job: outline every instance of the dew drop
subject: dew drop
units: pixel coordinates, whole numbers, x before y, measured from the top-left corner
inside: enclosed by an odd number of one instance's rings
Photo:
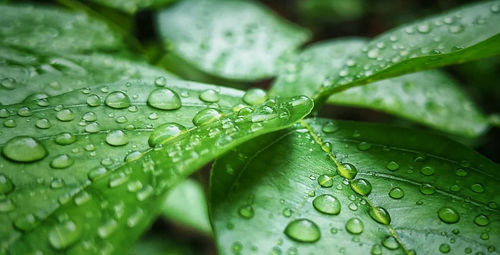
[[[63,109],[56,114],[56,118],[61,121],[66,122],[73,120],[75,117],[73,112],[69,109]]]
[[[382,246],[378,244],[374,244],[371,249],[371,251],[370,249],[371,255],[381,255],[382,253]]]
[[[163,144],[178,136],[187,129],[183,126],[179,124],[175,123],[166,123],[161,125],[154,129],[148,140],[148,142],[151,147],[155,147],[161,144]]]
[[[70,133],[65,132],[57,135],[54,140],[55,142],[56,143],[60,145],[68,145],[73,143],[76,141],[76,137]]]
[[[100,131],[100,125],[96,122],[92,122],[85,126],[85,131],[89,133],[96,133]]]
[[[266,100],[267,96],[265,91],[261,89],[255,88],[254,88],[246,91],[243,97],[243,101],[248,104],[251,105],[257,105],[262,103]]]
[[[167,81],[167,79],[165,77],[161,76],[159,77],[157,77],[154,81],[155,86],[162,87],[164,87],[166,85]]]
[[[241,207],[240,207],[238,211],[238,214],[243,218],[247,219],[251,219],[254,215],[254,210],[252,206],[250,205],[245,205]]]
[[[180,98],[178,94],[172,90],[167,88],[159,88],[154,90],[150,93],[148,97],[147,102],[151,107],[162,110],[174,110],[179,109],[182,105],[181,99]]]
[[[123,109],[129,107],[131,104],[130,97],[129,99],[128,95],[123,92],[119,91],[114,91],[107,95],[105,99],[105,104],[110,107],[116,109]]]
[[[382,245],[388,249],[393,250],[395,250],[399,248],[399,244],[395,238],[391,236],[387,236],[387,237],[383,239],[382,244]]]
[[[468,174],[467,171],[461,168],[460,168],[456,170],[455,173],[457,176],[463,177],[467,175]]]
[[[341,205],[338,199],[335,197],[331,195],[327,194],[322,194],[314,199],[313,201],[313,205],[316,210],[322,213],[332,215],[336,215],[340,213],[341,209]]]
[[[212,89],[209,89],[202,92],[199,97],[202,101],[206,102],[211,103],[219,101],[219,93],[216,91]]]
[[[471,186],[471,190],[474,192],[478,193],[482,193],[484,192],[484,188],[482,184],[477,183],[472,185]]]
[[[129,140],[128,135],[127,137],[126,133],[121,130],[116,130],[109,132],[106,137],[106,143],[113,146],[122,146],[128,144]]]
[[[22,108],[18,109],[17,114],[22,117],[27,117],[32,115],[32,114],[31,110],[27,107],[20,107]]]
[[[74,161],[69,155],[65,154],[60,154],[53,159],[50,164],[51,167],[57,169],[62,169],[66,168],[70,166],[74,163]]]
[[[15,206],[11,199],[0,199],[0,212],[9,212],[14,210],[15,208]]]
[[[80,238],[81,234],[81,228],[76,225],[73,221],[68,221],[58,224],[51,229],[49,233],[49,241],[53,248],[60,250],[65,248],[76,242]]]
[[[448,253],[452,250],[451,249],[450,245],[449,245],[445,243],[441,244],[439,247],[439,251],[442,253]]]
[[[86,100],[87,104],[91,107],[95,107],[100,105],[101,103],[101,99],[98,95],[92,94],[94,95],[89,95]]]
[[[371,149],[372,145],[369,143],[362,141],[364,142],[360,142],[357,147],[360,151],[366,151],[370,149]]]
[[[297,219],[290,222],[287,226],[284,232],[288,237],[296,241],[310,243],[318,241],[320,239],[321,235],[319,228],[314,222],[308,219]]]
[[[27,214],[19,217],[14,221],[14,226],[18,229],[22,231],[28,231],[33,229],[36,223],[36,219],[34,215],[32,214]]]
[[[358,234],[362,233],[364,229],[364,225],[362,221],[358,218],[350,218],[346,223],[345,227],[348,232],[352,234]]]
[[[351,187],[354,191],[360,195],[365,196],[366,196],[370,193],[372,189],[372,185],[371,184],[368,180],[361,178],[357,179],[356,179],[350,183]]]
[[[337,170],[338,174],[345,178],[350,179],[350,180],[354,179],[357,174],[357,170],[355,166],[349,163],[344,163],[338,167]]]
[[[332,122],[329,122],[325,123],[322,127],[322,131],[325,133],[333,133],[339,129],[337,125],[334,125],[336,124]]]
[[[420,186],[420,192],[425,195],[430,195],[435,193],[435,189],[432,185],[428,184],[424,184]]]
[[[215,109],[210,108],[206,108],[198,112],[193,118],[192,122],[197,126],[201,126],[206,125],[218,120],[222,117],[222,113],[219,111]]]
[[[0,174],[0,195],[4,195],[9,193],[10,192],[14,189],[14,185],[11,180],[10,178],[3,174]]]
[[[478,225],[479,226],[485,226],[489,224],[489,219],[486,215],[482,214],[478,215],[474,218],[474,223]]]
[[[424,166],[426,167],[421,168],[420,172],[424,175],[428,176],[433,175],[435,171],[433,167],[429,166]]]
[[[391,221],[391,219],[390,215],[386,209],[382,207],[377,207],[373,208],[373,207],[369,210],[369,214],[372,218],[373,219],[378,222],[385,225],[389,225]]]
[[[276,112],[272,107],[266,105],[262,105],[256,109],[254,110],[256,111],[252,112],[251,119],[252,122],[259,122],[268,121],[274,119],[278,116]]]
[[[450,224],[456,223],[459,221],[460,217],[458,213],[455,209],[448,207],[444,207],[438,210],[438,215],[439,219],[445,223]]]
[[[47,129],[51,127],[51,124],[49,120],[44,118],[42,119],[37,120],[36,124],[34,125],[38,128],[43,129]]]
[[[397,187],[395,187],[391,189],[389,193],[389,196],[394,199],[400,199],[404,196],[404,192],[401,188]]]
[[[322,175],[320,175],[317,180],[319,185],[324,188],[328,188],[333,186],[333,178],[331,176],[324,174]]]
[[[2,152],[5,157],[11,160],[19,162],[33,162],[39,160],[43,158],[48,154],[44,146],[34,138],[26,136],[19,136],[11,139],[4,145]]]
[[[97,117],[95,113],[93,112],[89,112],[85,113],[82,117],[82,119],[88,122],[92,122],[97,120]]]

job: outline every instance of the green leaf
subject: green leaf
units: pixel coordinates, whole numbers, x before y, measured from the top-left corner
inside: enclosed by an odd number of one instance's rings
[[[190,64],[207,73],[229,79],[244,80],[257,80],[271,77],[275,74],[277,64],[281,58],[293,51],[308,39],[309,33],[303,29],[281,19],[262,5],[251,1],[237,1],[225,0],[221,1],[203,0],[186,0],[160,12],[156,21],[160,33],[168,48],[172,48],[172,53],[184,59]]]
[[[242,105],[243,91],[181,81],[157,79],[141,81],[121,82],[79,90],[56,96],[1,108],[0,146],[2,150],[0,161],[1,184],[0,215],[0,253],[24,254],[41,250],[44,254],[61,253],[109,253],[122,254],[161,211],[166,191],[203,165],[236,145],[262,134],[284,128],[308,114],[312,107],[312,101],[304,97],[299,97],[289,100],[272,98],[261,105],[248,108]]]
[[[488,124],[487,118],[479,111],[475,105],[460,88],[455,81],[440,71],[429,70],[372,83],[363,86],[351,88],[333,95],[326,101],[333,104],[362,107],[373,109],[396,115],[444,131],[467,136],[478,136],[487,128]],[[332,70],[339,71],[346,60],[349,56],[358,52],[366,45],[362,39],[342,39],[323,42],[312,46],[303,51],[296,59],[285,66],[271,88],[271,94],[286,96],[302,95],[313,96],[320,89],[322,82]]]
[[[0,44],[6,46],[17,48],[21,48],[38,52],[77,52],[103,50],[115,50],[123,48],[122,37],[117,33],[112,30],[104,23],[89,16],[84,13],[68,11],[60,8],[48,7],[37,5],[36,7],[24,4],[10,5],[0,4],[0,24],[2,24],[0,31]]]
[[[324,82],[324,86],[318,96],[325,97],[334,92],[344,90],[350,87],[416,71],[454,64],[495,55],[500,53],[500,34],[500,27],[496,24],[500,24],[500,1],[486,1],[472,4],[414,22],[394,29],[379,36],[371,41],[358,53],[351,56],[340,70],[332,72],[331,77]]]
[[[141,62],[99,53],[95,53],[83,55],[79,54],[56,54],[32,53],[29,51],[18,50],[11,48],[0,47],[0,56],[3,60],[0,64],[0,104],[9,104],[18,103],[22,101],[44,97],[57,95],[71,91],[88,87],[97,84],[101,84],[130,79],[152,78],[162,76],[170,78],[175,78],[175,76],[155,67],[149,66]]]
[[[215,162],[211,178],[211,215],[220,253],[229,254],[236,250],[240,253],[254,253],[263,254],[285,252],[296,254],[403,254],[412,250],[418,254],[433,254],[448,253],[453,254],[472,253],[491,254],[497,252],[500,235],[500,174],[498,165],[462,145],[443,137],[423,132],[377,124],[310,119],[297,124],[294,128],[263,136],[244,144]]]
[[[133,14],[140,10],[145,9],[159,7],[167,5],[177,1],[178,0],[121,0],[89,0],[99,4],[117,9],[130,14]]]
[[[128,254],[131,255],[196,255],[196,247],[189,243],[181,240],[176,240],[175,233],[165,234],[151,234],[153,233],[147,235],[139,241],[135,243]]]
[[[200,231],[204,233],[211,234],[212,231],[208,216],[207,202],[203,187],[195,180],[188,179],[174,187],[169,193],[163,205],[163,216],[168,219],[172,220],[176,223],[179,223],[183,225]]]

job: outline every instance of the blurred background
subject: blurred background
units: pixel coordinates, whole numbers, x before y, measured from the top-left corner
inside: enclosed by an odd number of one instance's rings
[[[448,0],[444,1],[426,0],[381,0],[375,1],[359,0],[260,0],[282,17],[310,30],[313,34],[312,39],[304,47],[312,43],[328,39],[353,36],[372,37],[397,26],[422,17],[447,10],[474,1],[466,0]],[[196,192],[190,194],[185,206],[190,212],[191,222],[182,222],[175,218],[180,212],[166,212],[164,216],[157,220],[151,229],[133,249],[130,254],[217,254],[210,232],[210,228],[205,204],[208,186],[209,166],[206,167],[191,178],[195,180],[190,184],[199,187]],[[134,15],[100,5],[95,1],[69,1],[65,0],[49,1],[31,1],[31,2],[61,5],[72,8],[88,8],[89,11],[98,13],[124,29],[132,31],[142,48],[138,50],[135,44],[129,45],[131,49],[148,61],[155,63],[165,52],[154,27],[154,10],[141,10]],[[500,112],[500,56],[444,68],[444,70],[453,76],[484,113],[492,114]],[[412,122],[379,112],[364,109],[327,105],[321,111],[319,116],[337,119],[390,123],[401,126],[428,129]],[[483,136],[473,139],[468,139],[443,134],[470,146],[495,162],[500,162],[500,128],[490,128]],[[268,88],[273,80],[268,80],[251,83],[234,84],[214,77],[207,77],[179,70],[184,79],[230,85],[244,89],[252,87]],[[1,1],[0,2],[30,2],[28,1]]]

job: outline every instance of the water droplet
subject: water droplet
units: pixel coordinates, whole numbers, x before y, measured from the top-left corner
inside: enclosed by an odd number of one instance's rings
[[[371,184],[368,180],[362,178],[356,179],[350,183],[351,187],[354,191],[360,195],[365,196],[366,196],[371,193],[372,188]]]
[[[424,23],[426,24],[421,24],[417,26],[417,31],[424,34],[428,33],[432,30],[432,26],[430,24]]]
[[[212,89],[209,89],[202,92],[199,97],[202,101],[211,103],[219,101],[219,93],[216,91]]]
[[[391,221],[391,219],[390,215],[386,209],[382,207],[377,207],[373,208],[373,207],[369,210],[369,214],[372,218],[373,219],[378,222],[385,225],[389,225]]]
[[[284,217],[292,217],[290,216],[294,213],[293,212],[290,208],[286,208],[284,209],[283,209],[282,213]]]
[[[109,132],[106,137],[106,143],[113,146],[122,146],[128,144],[129,140],[128,136],[121,130],[116,130]]]
[[[278,116],[274,109],[272,107],[265,105],[260,105],[253,113],[252,111],[251,120],[253,122],[259,122],[268,121],[274,119]]]
[[[167,79],[165,77],[161,76],[159,77],[158,77],[154,80],[155,86],[162,87],[164,87],[166,85],[167,81]]]
[[[320,186],[324,188],[328,188],[333,186],[333,179],[332,177],[325,174],[319,176],[317,181]]]
[[[128,95],[123,92],[119,91],[114,91],[107,95],[105,99],[105,104],[110,107],[112,108],[119,109],[123,109],[129,107],[131,104],[130,97],[129,99]]]
[[[26,136],[19,136],[11,139],[4,145],[2,152],[5,157],[11,160],[21,162],[33,162],[39,160],[43,158],[48,154],[44,146],[34,138]]]
[[[350,180],[354,179],[357,174],[357,168],[353,165],[349,163],[343,163],[342,165],[338,166],[337,170],[338,174],[345,178],[350,179]]]
[[[492,13],[500,13],[500,4],[496,3],[495,3],[491,5],[490,9]]]
[[[420,191],[421,193],[426,195],[430,195],[435,193],[435,189],[432,185],[428,184],[424,184],[420,186]]]
[[[457,25],[453,25],[449,26],[448,31],[451,33],[462,33],[460,32],[464,31],[465,27],[464,26],[460,24],[455,24]]]
[[[17,125],[15,121],[16,120],[10,119],[6,119],[8,120],[4,121],[3,125],[8,128],[13,128],[17,126]]]
[[[112,234],[117,228],[118,227],[118,223],[113,219],[110,219],[107,221],[102,225],[98,228],[98,235],[102,238],[106,238]]]
[[[378,244],[374,244],[371,249],[371,251],[370,249],[371,255],[381,255],[382,253],[382,246]]]
[[[467,175],[468,174],[467,171],[461,168],[460,168],[456,170],[455,173],[457,176],[463,177]]]
[[[125,158],[125,162],[130,162],[134,161],[138,159],[142,156],[142,153],[139,151],[133,151],[128,154],[127,155]]]
[[[222,113],[219,111],[215,109],[210,108],[206,108],[198,112],[193,118],[192,122],[197,126],[201,126],[206,125],[218,120],[222,117]]]
[[[92,122],[85,126],[85,131],[89,133],[96,133],[100,131],[100,125],[96,122]]]
[[[364,225],[362,221],[358,218],[350,218],[346,223],[345,227],[348,232],[352,234],[358,234],[362,233],[364,229]]]
[[[15,208],[15,206],[11,199],[0,199],[0,212],[9,212],[14,210]]]
[[[18,109],[17,114],[22,117],[27,117],[32,115],[32,114],[31,110],[27,107],[22,107]]]
[[[8,77],[7,77],[0,80],[0,85],[6,89],[11,90],[15,89],[16,87],[16,80],[12,78]]]
[[[322,131],[325,133],[332,133],[338,130],[339,129],[337,125],[335,123],[331,122],[329,122],[325,123],[322,127]]]
[[[249,219],[253,217],[254,215],[254,210],[252,206],[250,205],[245,205],[241,207],[240,207],[238,211],[239,215],[242,217],[246,219]]]
[[[322,213],[332,215],[336,215],[340,213],[341,209],[341,205],[338,199],[335,197],[331,195],[327,194],[322,194],[314,199],[313,201],[313,205],[315,209]]]
[[[393,250],[395,250],[399,248],[399,244],[395,238],[391,236],[387,236],[382,242],[382,245],[388,249]]]
[[[404,196],[404,192],[401,188],[397,187],[394,187],[394,188],[390,190],[389,195],[391,198],[396,199],[400,199]]]
[[[478,183],[471,185],[471,190],[477,193],[482,193],[484,192],[484,188],[483,185],[482,185]]]
[[[288,237],[296,241],[310,243],[318,241],[320,239],[321,235],[319,228],[313,221],[306,219],[298,219],[290,222],[287,226],[284,232]]]
[[[372,145],[369,143],[362,141],[364,142],[360,142],[357,147],[360,151],[366,151],[370,149],[371,149]]]
[[[7,109],[2,108],[1,110],[0,108],[0,118],[6,118],[10,115]]]
[[[477,215],[474,219],[474,223],[478,225],[479,226],[485,226],[489,224],[489,219],[486,215],[482,214]]]
[[[61,121],[63,121],[65,122],[73,120],[75,117],[73,111],[69,109],[63,109],[56,114],[56,118]]]
[[[97,117],[95,113],[93,112],[89,112],[85,113],[82,117],[82,119],[88,122],[93,122],[97,120]]]
[[[428,176],[433,175],[435,171],[433,167],[429,166],[423,166],[425,167],[421,168],[420,172],[424,175]]]
[[[51,161],[50,165],[52,168],[61,169],[66,168],[70,166],[74,163],[74,161],[69,155],[65,154],[61,154],[57,156]]]
[[[101,100],[99,96],[94,94],[93,95],[89,95],[86,100],[87,104],[92,107],[95,107],[100,105],[101,104]]]
[[[261,89],[255,88],[246,91],[243,97],[243,101],[248,104],[251,105],[257,105],[262,103],[266,100],[267,96],[265,91]]]
[[[448,207],[444,207],[438,210],[438,217],[444,222],[450,224],[456,223],[459,221],[460,217],[458,213],[455,209]]]
[[[14,226],[18,229],[22,231],[28,231],[34,228],[34,227],[36,223],[36,219],[34,215],[32,214],[28,214],[18,217],[14,222]]]
[[[51,124],[49,120],[44,118],[42,119],[37,120],[36,124],[34,125],[38,128],[43,129],[47,129],[51,127]]]
[[[3,174],[0,174],[0,195],[4,195],[9,193],[10,192],[14,189],[14,185],[10,179],[10,178]]]
[[[445,243],[441,244],[439,247],[439,251],[442,253],[448,253],[452,250],[451,249],[450,245],[449,245]]]
[[[53,227],[49,233],[49,241],[53,248],[60,250],[65,248],[76,242],[80,238],[81,232],[81,228],[76,225],[73,221],[67,221],[56,225]]]
[[[166,123],[162,125],[161,125],[154,129],[154,130],[150,136],[148,142],[151,147],[155,147],[161,144],[163,144],[178,136],[184,131],[187,129],[183,126],[179,124],[175,123]]]
[[[153,90],[148,97],[147,102],[151,107],[162,110],[174,110],[179,109],[182,105],[181,99],[180,98],[178,94],[172,90],[167,88],[160,88]]]
[[[61,145],[68,145],[74,143],[76,140],[76,136],[75,136],[70,133],[64,132],[66,133],[61,133],[56,136],[54,141],[58,144]]]

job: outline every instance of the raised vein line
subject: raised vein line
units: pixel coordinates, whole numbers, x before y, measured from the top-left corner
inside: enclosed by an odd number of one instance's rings
[[[314,131],[311,126],[304,121],[305,120],[300,120],[300,124],[309,131],[309,132],[315,141],[324,151],[328,151],[328,149],[321,139]],[[409,254],[409,250],[408,249],[397,234],[393,227],[389,225],[385,225],[387,228],[391,236],[395,238],[396,240],[401,246],[405,252],[405,253]],[[329,158],[333,161],[338,169],[344,169],[343,165],[339,162],[337,158],[331,153],[327,153]],[[377,208],[373,203],[367,196],[362,196],[367,203],[369,204],[372,209],[376,211],[378,209]],[[351,180],[347,180],[350,182],[351,184]]]

